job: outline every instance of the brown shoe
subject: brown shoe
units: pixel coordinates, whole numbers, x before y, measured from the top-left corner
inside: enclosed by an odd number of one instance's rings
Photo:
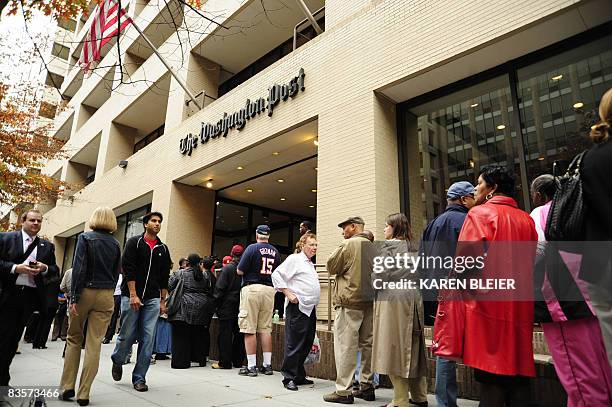
[[[353,392],[352,393],[354,397],[362,399],[366,401],[375,401],[375,391],[374,387],[362,387],[358,390],[353,390]]]
[[[140,392],[144,392],[148,391],[148,387],[145,383],[141,382],[134,384],[134,386],[133,386],[135,390]]]
[[[352,404],[354,403],[354,399],[353,395],[349,395],[345,396],[341,395],[336,392],[334,392],[323,396],[324,401],[332,403],[348,404]]]

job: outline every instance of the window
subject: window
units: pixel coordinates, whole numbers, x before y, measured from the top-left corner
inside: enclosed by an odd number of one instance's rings
[[[54,119],[57,109],[57,105],[42,101],[39,110],[39,116],[50,119]]]
[[[76,29],[76,20],[75,20],[67,18],[65,19],[59,19],[58,22],[58,26],[62,28],[71,32],[74,32]]]
[[[58,43],[54,42],[53,45],[52,51],[52,55],[53,55],[64,60],[68,60],[69,54],[69,48]]]
[[[446,207],[446,189],[454,182],[465,180],[475,183],[479,169],[488,164],[496,164],[512,168],[517,178],[515,198],[521,208],[530,211],[529,185],[534,178],[545,173],[552,173],[553,162],[568,163],[576,154],[591,146],[587,136],[591,125],[599,120],[597,107],[604,92],[612,86],[612,36],[590,32],[582,36],[583,40],[574,38],[562,45],[556,44],[548,49],[525,57],[490,72],[483,79],[471,78],[449,86],[450,91],[439,90],[404,103],[398,109],[401,118],[398,130],[403,141],[400,151],[404,184],[400,188],[409,191],[402,204],[409,216],[415,236],[419,236],[428,222]],[[499,72],[496,78],[491,72]]]
[[[135,153],[160,137],[164,134],[164,129],[165,125],[163,123],[162,126],[161,126],[143,138],[134,145],[133,153]]]

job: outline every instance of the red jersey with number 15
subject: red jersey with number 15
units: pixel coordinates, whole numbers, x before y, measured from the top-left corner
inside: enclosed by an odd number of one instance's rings
[[[243,285],[254,284],[262,284],[272,286],[271,273],[281,264],[281,257],[279,251],[272,245],[268,243],[264,243],[260,242],[249,245],[244,252],[238,265],[238,269],[244,273],[243,280]]]

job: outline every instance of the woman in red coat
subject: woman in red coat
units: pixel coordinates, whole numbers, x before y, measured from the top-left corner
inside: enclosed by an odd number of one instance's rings
[[[530,295],[520,295],[532,292],[533,268],[537,235],[533,221],[529,214],[519,209],[515,200],[511,197],[515,191],[515,176],[505,168],[500,166],[486,166],[480,172],[475,192],[476,206],[469,211],[460,233],[457,255],[465,255],[461,251],[475,246],[487,249],[487,255],[480,278],[514,279],[519,292],[484,290],[467,292],[471,299],[465,298],[465,322],[463,360],[464,364],[475,368],[475,379],[481,383],[481,398],[483,407],[513,406],[527,406],[529,397],[529,377],[535,377],[535,370],[532,340],[534,306]],[[466,242],[484,242],[476,245]]]

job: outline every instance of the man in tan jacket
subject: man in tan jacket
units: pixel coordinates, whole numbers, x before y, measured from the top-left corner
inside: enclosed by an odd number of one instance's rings
[[[370,279],[375,251],[373,243],[363,236],[364,222],[361,217],[351,217],[337,225],[343,230],[344,241],[330,256],[327,262],[327,269],[331,275],[335,275],[334,300],[335,311],[334,332],[334,349],[337,374],[335,392],[324,396],[324,401],[336,403],[352,404],[355,396],[371,402],[375,400],[375,393],[372,381],[373,374],[371,367],[373,328],[373,296]],[[352,392],[352,382],[357,365],[356,357],[358,350],[361,351],[360,389]]]

